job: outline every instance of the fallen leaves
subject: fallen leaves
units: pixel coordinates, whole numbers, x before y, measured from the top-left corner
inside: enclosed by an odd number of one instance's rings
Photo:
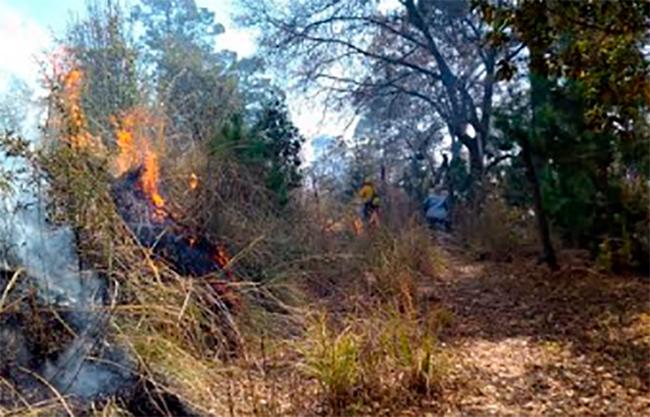
[[[446,415],[487,416],[633,416],[650,415],[650,325],[650,308],[644,295],[650,293],[647,281],[621,277],[581,275],[579,270],[569,269],[571,276],[557,276],[551,281],[543,269],[515,263],[507,265],[483,262],[479,265],[467,265],[468,260],[461,253],[452,260],[450,273],[436,288],[438,298],[456,315],[455,323],[447,333],[446,341],[456,352],[457,362],[445,393],[449,411]]]

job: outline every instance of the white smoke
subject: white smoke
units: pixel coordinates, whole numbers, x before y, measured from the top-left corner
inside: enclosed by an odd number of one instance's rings
[[[24,194],[19,198],[5,199],[2,209],[4,243],[9,245],[9,250],[0,253],[0,263],[23,267],[27,275],[36,287],[40,302],[70,311],[69,318],[79,334],[55,360],[48,360],[39,372],[62,393],[88,398],[112,392],[122,386],[125,376],[115,368],[88,360],[88,356],[99,347],[104,347],[103,334],[107,319],[103,304],[103,294],[106,284],[94,272],[81,270],[79,260],[75,250],[74,233],[67,227],[56,227],[47,221],[45,204],[39,196]]]
[[[37,201],[31,207],[19,209],[14,215],[13,226],[11,233],[14,246],[14,254],[21,267],[25,268],[27,275],[35,278],[40,294],[46,302],[81,309],[90,309],[96,304],[95,296],[101,287],[101,282],[93,273],[81,271],[79,267],[79,261],[74,251],[74,239],[72,231],[68,228],[54,228],[46,221],[43,204]]]
[[[62,393],[88,397],[109,393],[120,387],[121,375],[112,368],[88,360],[88,356],[102,343],[106,319],[103,309],[103,293],[107,284],[94,272],[81,270],[76,250],[74,234],[69,227],[56,227],[47,220],[46,202],[43,190],[48,187],[40,181],[32,181],[33,172],[22,158],[5,157],[0,152],[0,174],[7,172],[12,174],[13,194],[0,189],[0,268],[23,268],[28,279],[36,288],[40,303],[69,311],[66,316],[79,335],[55,360],[46,362],[41,370],[36,370]],[[42,118],[43,106],[37,105],[39,94],[26,88],[20,90],[20,94],[10,91],[0,91],[0,129],[13,131],[29,140],[32,147],[36,147],[38,143],[37,122]]]

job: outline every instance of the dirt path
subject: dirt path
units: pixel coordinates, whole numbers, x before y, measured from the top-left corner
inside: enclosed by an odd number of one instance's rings
[[[574,267],[553,275],[531,262],[512,264],[469,261],[461,251],[449,249],[449,271],[424,290],[433,292],[438,302],[455,313],[453,323],[442,336],[455,357],[452,374],[444,392],[446,416],[650,416],[650,310],[648,304],[650,286],[637,278],[605,277],[583,267]]]

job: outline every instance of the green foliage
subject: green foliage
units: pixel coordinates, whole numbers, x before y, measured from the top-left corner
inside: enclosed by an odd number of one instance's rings
[[[616,266],[634,264],[633,259],[643,257],[643,238],[628,231],[648,226],[647,208],[648,188],[634,185],[649,180],[650,143],[646,116],[649,67],[642,52],[650,10],[647,2],[638,1],[622,2],[551,2],[523,2],[515,8],[495,8],[484,2],[480,2],[485,18],[492,22],[494,29],[503,33],[509,28],[531,49],[530,74],[534,112],[530,114],[528,102],[510,102],[507,114],[499,117],[497,123],[506,140],[516,144],[528,137],[539,173],[544,206],[555,227],[570,244],[590,248],[609,269]],[[529,199],[521,178],[518,159],[507,170],[509,202],[520,204]]]
[[[266,186],[275,193],[278,199],[278,203],[282,206],[288,202],[290,190],[299,186],[302,178],[299,169],[301,164],[300,151],[304,139],[290,119],[286,105],[283,100],[276,100],[265,107],[252,129],[254,135],[257,139],[255,149],[259,153],[255,157],[267,161],[268,171],[266,179]]]
[[[393,313],[385,332],[381,337],[381,342],[398,368],[404,370],[405,378],[403,382],[407,389],[414,392],[429,395],[438,387],[444,375],[447,366],[445,357],[441,352],[436,335],[429,332],[446,326],[445,318],[449,313],[447,309],[441,314],[437,314],[438,319],[432,324],[435,328],[431,329],[424,326],[424,331],[421,330],[422,324],[397,313]]]
[[[325,315],[320,315],[308,330],[307,335],[308,345],[301,349],[304,358],[302,368],[306,374],[316,379],[323,389],[333,408],[338,409],[345,405],[352,397],[360,378],[359,343],[358,337],[347,328],[335,335],[329,327]]]
[[[304,140],[291,121],[284,101],[277,100],[265,106],[257,116],[255,122],[251,127],[247,126],[241,114],[236,114],[222,127],[221,132],[214,137],[211,144],[212,152],[217,158],[227,154],[232,156],[255,175],[273,195],[277,206],[282,207],[288,203],[290,191],[300,185],[302,177],[299,169],[301,164],[300,155],[301,146]]]
[[[147,69],[155,83],[154,88],[157,92],[157,99],[164,103],[166,114],[171,123],[170,131],[177,139],[175,145],[182,150],[188,146],[188,140],[199,141],[207,141],[213,136],[220,126],[239,106],[236,78],[231,69],[235,64],[235,55],[227,53],[218,53],[214,51],[216,36],[224,32],[223,26],[215,22],[213,13],[206,8],[198,7],[194,0],[183,1],[169,0],[145,0],[133,8],[132,18],[141,23],[144,28],[142,40],[144,44],[144,59]]]
[[[214,37],[224,32],[223,26],[215,22],[215,14],[204,7],[197,7],[195,0],[144,0],[133,8],[132,18],[143,22],[145,29],[145,35],[144,40],[152,57],[157,60],[164,60],[167,53],[182,54],[208,54],[213,51]]]
[[[87,118],[93,122],[88,126],[93,134],[103,134],[112,131],[112,124],[110,117],[135,105],[140,99],[139,85],[138,52],[132,33],[132,26],[125,16],[125,12],[118,2],[103,0],[95,2],[88,2],[85,16],[72,22],[68,28],[63,42],[73,55],[76,63],[83,72],[84,80],[84,91],[82,97],[83,108]]]

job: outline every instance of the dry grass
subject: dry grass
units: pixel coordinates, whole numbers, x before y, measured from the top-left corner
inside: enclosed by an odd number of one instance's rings
[[[444,262],[430,242],[428,231],[414,220],[389,222],[377,231],[355,240],[347,230],[322,234],[322,222],[304,205],[295,203],[279,212],[263,202],[269,197],[244,168],[229,160],[212,161],[199,150],[184,158],[162,158],[163,176],[161,185],[172,209],[191,228],[217,241],[226,241],[234,256],[229,265],[238,279],[229,286],[238,299],[239,309],[228,308],[209,282],[223,279],[218,272],[202,278],[183,277],[141,245],[116,210],[111,194],[110,153],[55,142],[36,162],[49,175],[53,220],[73,226],[77,239],[77,249],[83,262],[98,272],[108,283],[110,323],[104,337],[125,349],[134,363],[112,365],[129,368],[144,381],[152,405],[162,393],[177,399],[188,409],[206,415],[297,415],[395,409],[434,397],[445,370],[445,358],[435,338],[445,319],[443,313],[426,314],[417,297],[418,282],[435,277]],[[93,416],[128,416],[130,400],[123,395],[92,407]],[[51,405],[28,405],[11,410],[37,414]],[[187,181],[193,173],[200,179],[196,190],[188,190]],[[320,321],[313,318],[313,311],[325,310]]]
[[[63,318],[61,312],[56,310],[54,306],[46,304],[37,295],[34,289],[37,284],[20,269],[16,271],[0,271],[0,292],[2,296],[0,307],[0,356],[3,360],[0,364],[0,415],[25,416],[43,416],[56,414],[74,416],[74,407],[70,402],[70,398],[62,394],[42,376],[29,368],[41,367],[46,360],[61,353],[75,336],[75,332]],[[51,398],[45,400],[34,388],[41,385]]]
[[[420,281],[433,278],[439,276],[445,265],[444,258],[439,250],[431,243],[431,235],[427,228],[412,218],[404,225],[400,226],[397,230],[383,229],[373,236],[368,249],[364,251],[364,257],[367,270],[374,279],[373,288],[384,300],[391,301],[397,297],[407,311],[415,309],[414,301],[417,296],[415,292],[416,284]]]
[[[460,234],[467,242],[471,250],[496,260],[511,260],[514,253],[520,253],[527,248],[534,248],[536,243],[536,236],[534,228],[534,218],[527,212],[507,205],[499,195],[488,195],[481,207],[458,207],[457,212],[462,213],[455,222]]]
[[[334,318],[323,313],[314,316],[303,339],[296,345],[301,357],[298,367],[305,375],[316,380],[320,386],[319,395],[329,415],[339,415],[343,413],[359,413],[363,415],[389,414],[426,400],[435,400],[448,366],[448,357],[437,342],[437,334],[444,324],[437,319],[437,314],[420,319],[383,305],[367,309],[364,315],[356,314],[341,318]]]

